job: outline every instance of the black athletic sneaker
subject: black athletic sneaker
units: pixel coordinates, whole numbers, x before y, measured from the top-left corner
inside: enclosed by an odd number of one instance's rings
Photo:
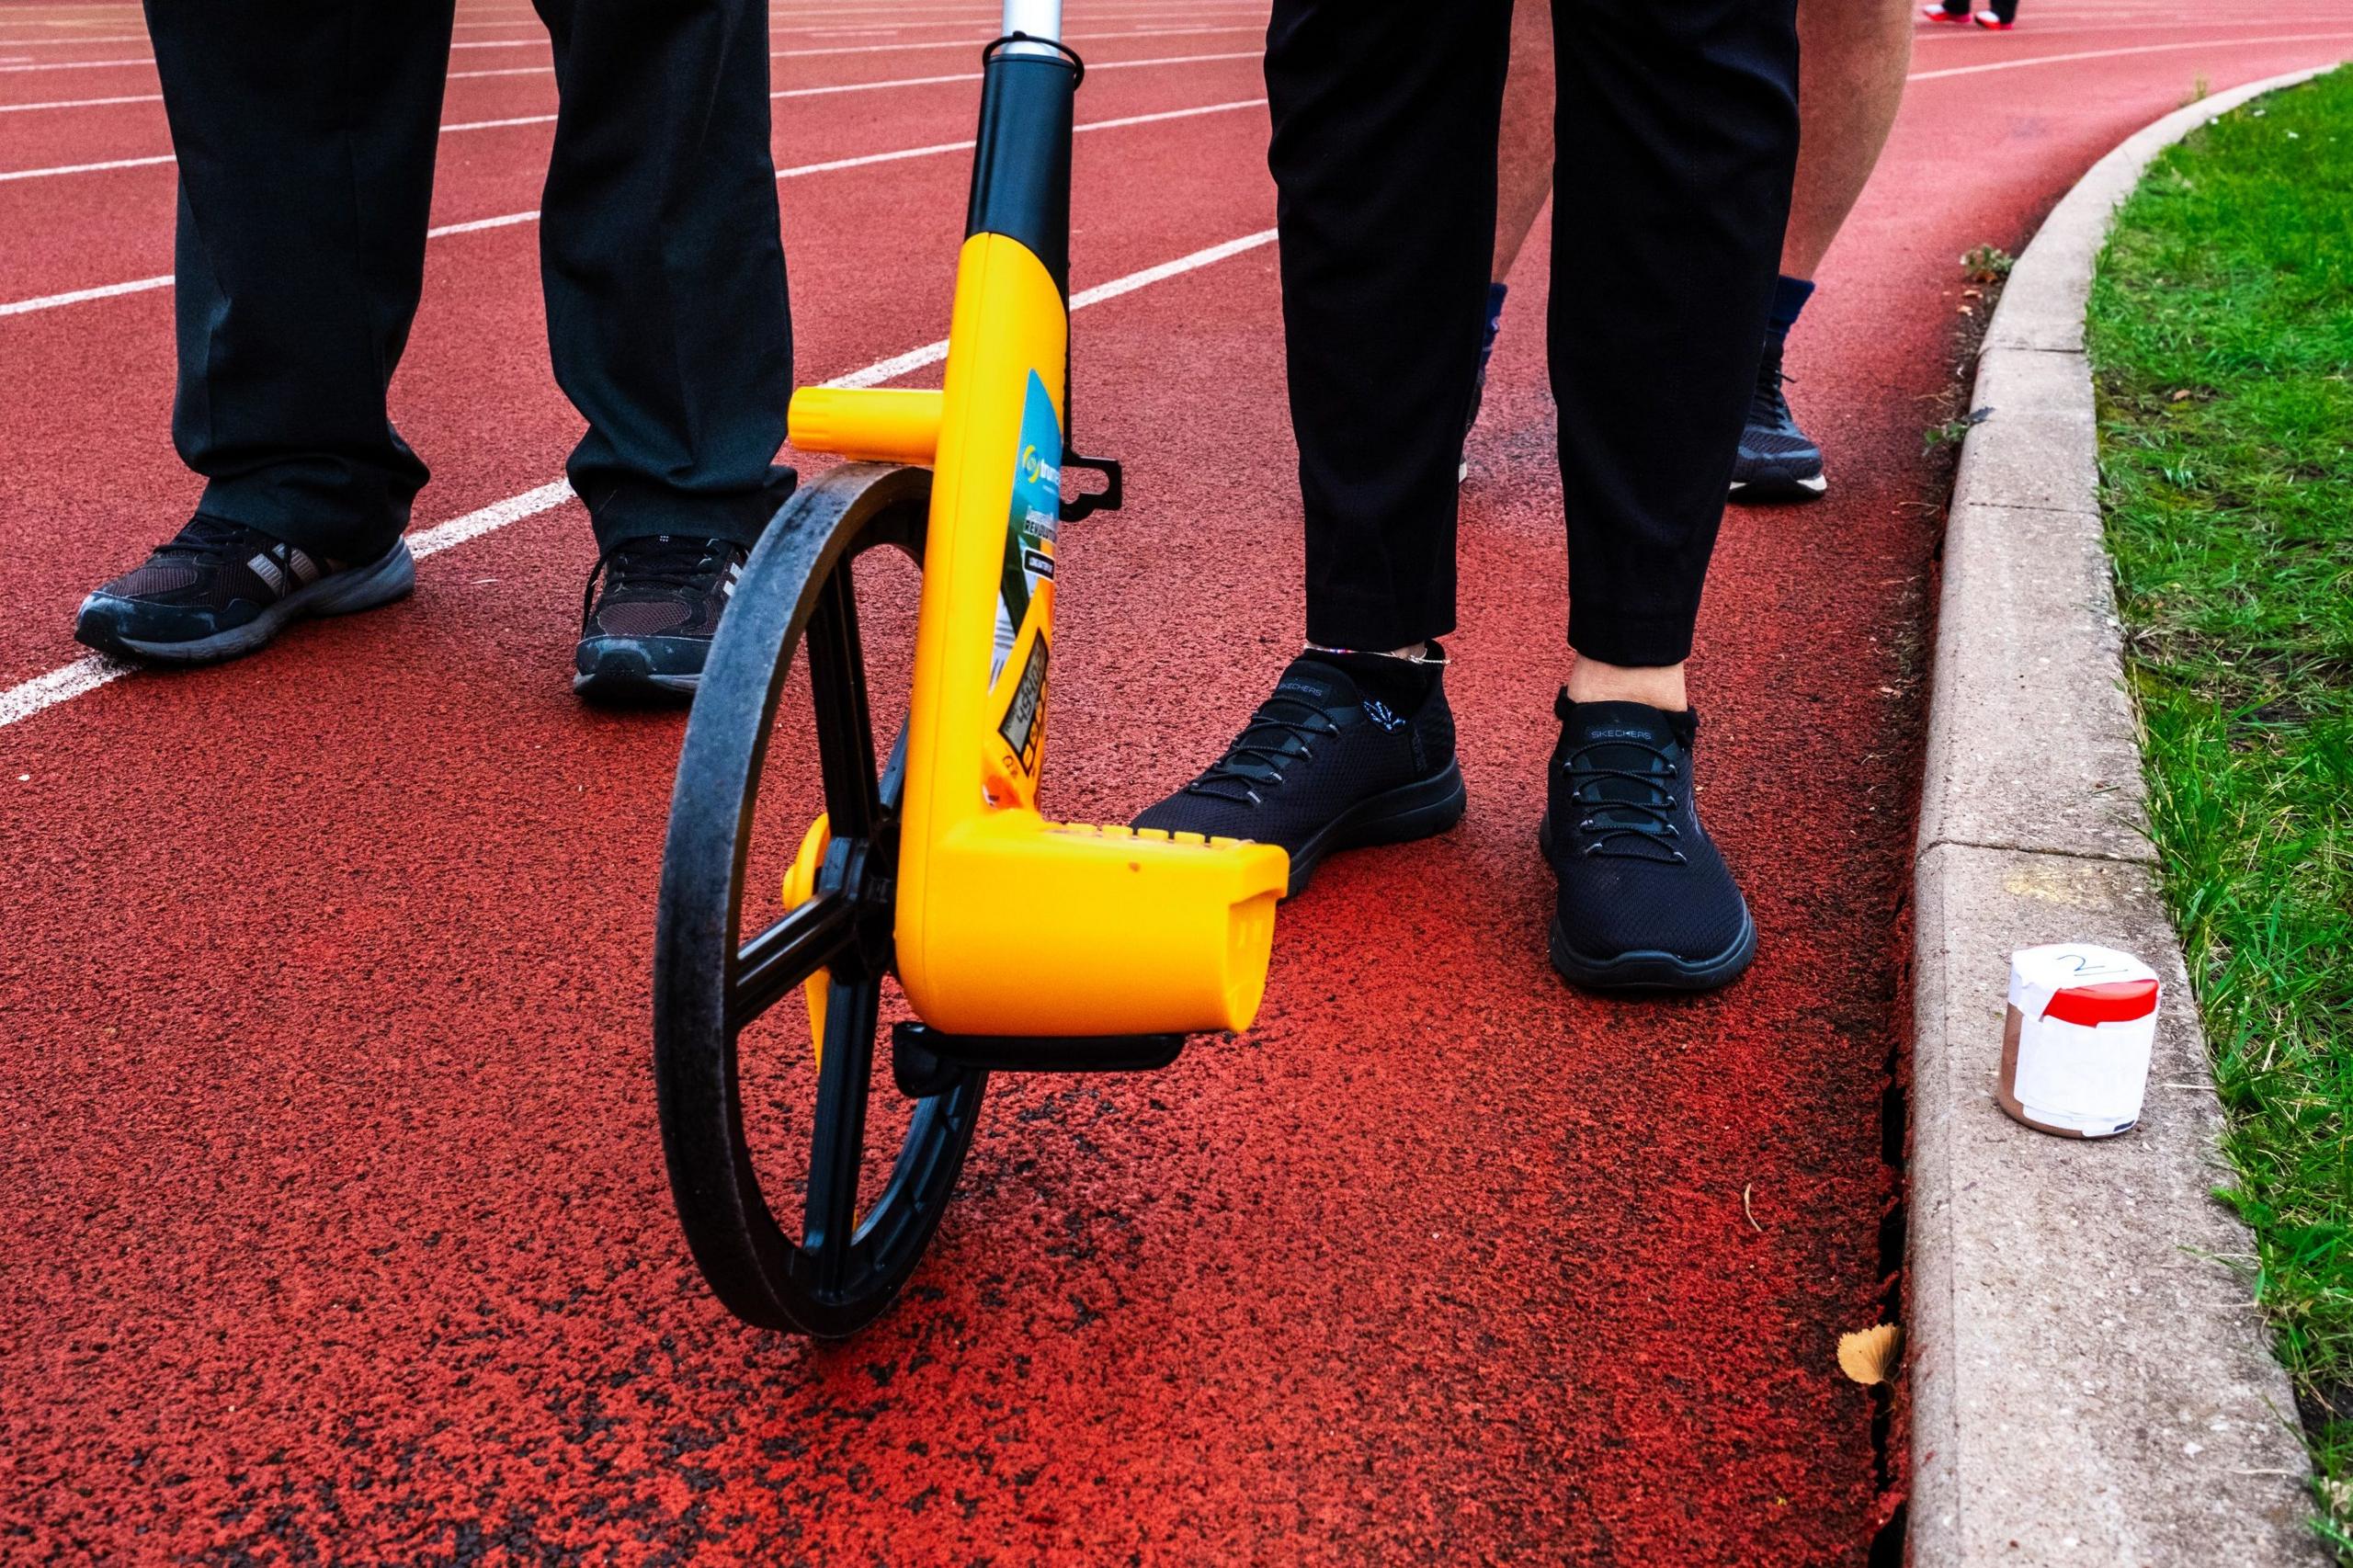
[[[1696,713],[1672,713],[1634,702],[1571,703],[1563,690],[1555,706],[1564,730],[1553,756],[1540,846],[1560,881],[1556,913],[1550,930],[1551,961],[1566,979],[1588,988],[1704,991],[1725,985],[1745,970],[1755,954],[1756,932],[1739,889],[1697,815],[1692,789]]]
[[[1737,502],[1805,501],[1820,497],[1827,490],[1820,446],[1798,427],[1783,392],[1783,352],[1780,341],[1769,338],[1763,352],[1729,487],[1729,499]]]
[[[1290,854],[1289,893],[1303,892],[1322,857],[1338,850],[1417,839],[1441,833],[1461,820],[1467,797],[1454,753],[1454,726],[1438,672],[1433,670],[1429,692],[1414,712],[1402,714],[1364,693],[1345,667],[1311,652],[1294,659],[1224,756],[1191,783],[1135,818],[1136,828],[1256,840],[1282,846]]]
[[[601,699],[692,694],[697,688],[713,637],[748,556],[748,548],[725,540],[660,534],[624,541],[605,552],[591,574],[584,597],[582,635],[576,651],[574,691]]]
[[[297,618],[356,613],[404,597],[415,588],[414,562],[402,540],[371,561],[355,562],[317,556],[246,525],[199,513],[167,543],[157,548],[142,565],[91,592],[80,607],[74,633],[78,642],[102,652],[150,663],[196,665],[222,660],[256,650]]]

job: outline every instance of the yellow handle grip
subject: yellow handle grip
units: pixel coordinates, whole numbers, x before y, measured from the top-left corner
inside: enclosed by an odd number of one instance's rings
[[[803,451],[835,453],[848,459],[930,466],[935,460],[942,416],[943,392],[938,390],[810,388],[797,390],[790,401],[788,416],[789,441]]]

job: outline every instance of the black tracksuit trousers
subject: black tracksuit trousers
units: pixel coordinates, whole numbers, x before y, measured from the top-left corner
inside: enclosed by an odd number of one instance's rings
[[[428,471],[391,424],[386,395],[419,300],[455,0],[145,0],[181,179],[176,241],[178,384],[172,428],[180,456],[209,481],[201,508],[346,560],[379,554],[404,528]],[[551,35],[561,103],[538,231],[553,373],[589,426],[566,468],[603,543],[666,531],[753,541],[771,513],[791,381],[791,345],[770,141],[767,7],[752,0],[537,0]],[[536,50],[466,51],[469,67],[533,65]]]
[[[1797,147],[1795,0],[1554,0],[1558,95],[1549,344],[1570,550],[1570,642],[1580,653],[1611,664],[1658,666],[1686,658],[1764,335],[1787,215]],[[1275,0],[1267,57],[1290,383],[1306,521],[1308,639],[1328,646],[1386,651],[1450,631],[1455,625],[1456,468],[1473,384],[1496,214],[1496,158],[1512,0]]]

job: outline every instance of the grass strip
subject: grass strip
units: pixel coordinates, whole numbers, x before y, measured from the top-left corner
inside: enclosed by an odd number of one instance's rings
[[[2161,156],[2120,214],[2091,292],[2089,344],[2098,395],[2102,497],[2144,740],[2154,834],[2212,1053],[2236,1180],[2222,1195],[2254,1229],[2253,1287],[2294,1381],[2318,1471],[2316,1530],[2353,1565],[2353,71],[2340,71],[2222,116]]]

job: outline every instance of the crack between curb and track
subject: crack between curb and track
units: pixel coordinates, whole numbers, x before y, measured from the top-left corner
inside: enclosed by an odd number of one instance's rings
[[[1912,858],[1915,866],[1938,848],[1950,847],[2035,856],[2045,856],[2099,864],[2154,868],[2158,865],[2154,856],[2142,857],[2043,846],[2019,843],[1997,843],[1961,838],[1941,837],[1916,846]]]

